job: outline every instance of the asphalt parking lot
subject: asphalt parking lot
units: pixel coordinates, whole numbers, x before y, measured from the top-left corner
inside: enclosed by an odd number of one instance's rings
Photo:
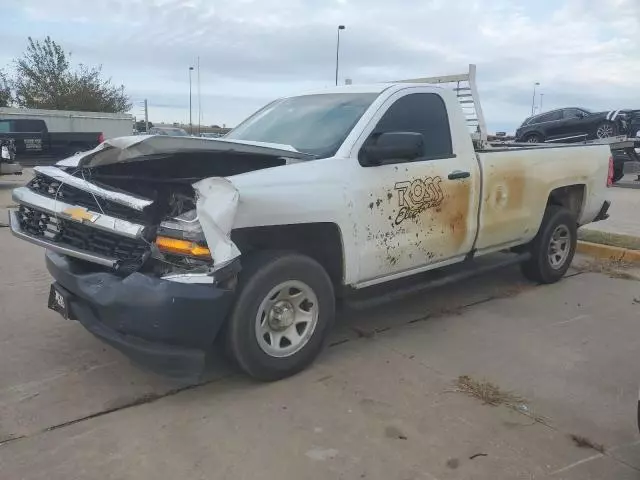
[[[201,385],[185,384],[142,371],[74,323],[45,308],[50,285],[41,249],[14,239],[6,227],[0,230],[0,479],[174,479],[178,478],[253,479],[534,479],[640,479],[640,438],[636,421],[640,366],[640,282],[635,271],[596,273],[585,267],[570,270],[568,278],[553,286],[537,286],[525,281],[516,269],[507,269],[370,310],[342,311],[326,351],[310,369],[290,379],[270,384],[257,384],[237,373],[220,358],[214,358]],[[0,180],[0,216],[10,203],[10,189],[25,179]]]

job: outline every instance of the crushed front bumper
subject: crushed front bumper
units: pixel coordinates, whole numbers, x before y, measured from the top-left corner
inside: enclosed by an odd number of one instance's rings
[[[134,273],[122,278],[107,272],[87,272],[82,266],[67,257],[48,250],[46,256],[46,265],[57,284],[70,294],[68,307],[71,318],[75,318],[94,335],[127,355],[134,362],[164,375],[183,378],[197,378],[203,371],[206,353],[210,348],[225,319],[233,299],[233,292],[210,285],[188,284],[164,280],[139,273]]]

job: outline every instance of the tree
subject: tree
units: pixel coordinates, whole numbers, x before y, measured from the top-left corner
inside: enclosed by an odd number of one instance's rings
[[[91,67],[81,64],[72,71],[68,57],[71,55],[48,36],[41,42],[28,37],[28,46],[22,57],[16,61],[15,98],[17,104],[22,107],[52,109],[109,112],[124,112],[130,110],[131,104],[124,91],[124,86],[116,86],[111,83],[111,79],[103,79],[101,66]]]
[[[9,106],[12,102],[12,96],[10,84],[8,77],[4,71],[0,70],[0,107],[4,107]]]

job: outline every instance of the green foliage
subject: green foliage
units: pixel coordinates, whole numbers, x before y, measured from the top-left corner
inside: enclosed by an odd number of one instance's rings
[[[12,102],[12,94],[9,79],[4,71],[0,70],[0,107],[4,107],[9,106]]]
[[[114,86],[109,79],[103,80],[101,66],[91,67],[81,64],[72,70],[69,60],[70,55],[56,42],[47,36],[42,42],[29,37],[27,50],[15,62],[16,75],[13,83],[15,94],[15,101],[19,107],[31,108],[109,112],[127,112],[132,105],[124,91],[124,86]]]

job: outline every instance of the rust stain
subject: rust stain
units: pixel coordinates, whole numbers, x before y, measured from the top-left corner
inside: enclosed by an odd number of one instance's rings
[[[447,197],[441,213],[443,223],[448,226],[452,250],[458,251],[467,238],[467,229],[469,212],[471,189],[471,183],[468,181],[461,181],[449,185],[447,189]]]
[[[526,207],[525,202],[527,185],[527,173],[522,165],[510,163],[503,167],[495,164],[485,179],[486,196],[484,196],[481,210],[482,214],[483,233],[489,235],[487,241],[492,242],[500,240],[492,237],[497,235],[502,236],[507,233],[504,228],[505,224],[513,224],[513,220],[521,216],[522,212]]]

